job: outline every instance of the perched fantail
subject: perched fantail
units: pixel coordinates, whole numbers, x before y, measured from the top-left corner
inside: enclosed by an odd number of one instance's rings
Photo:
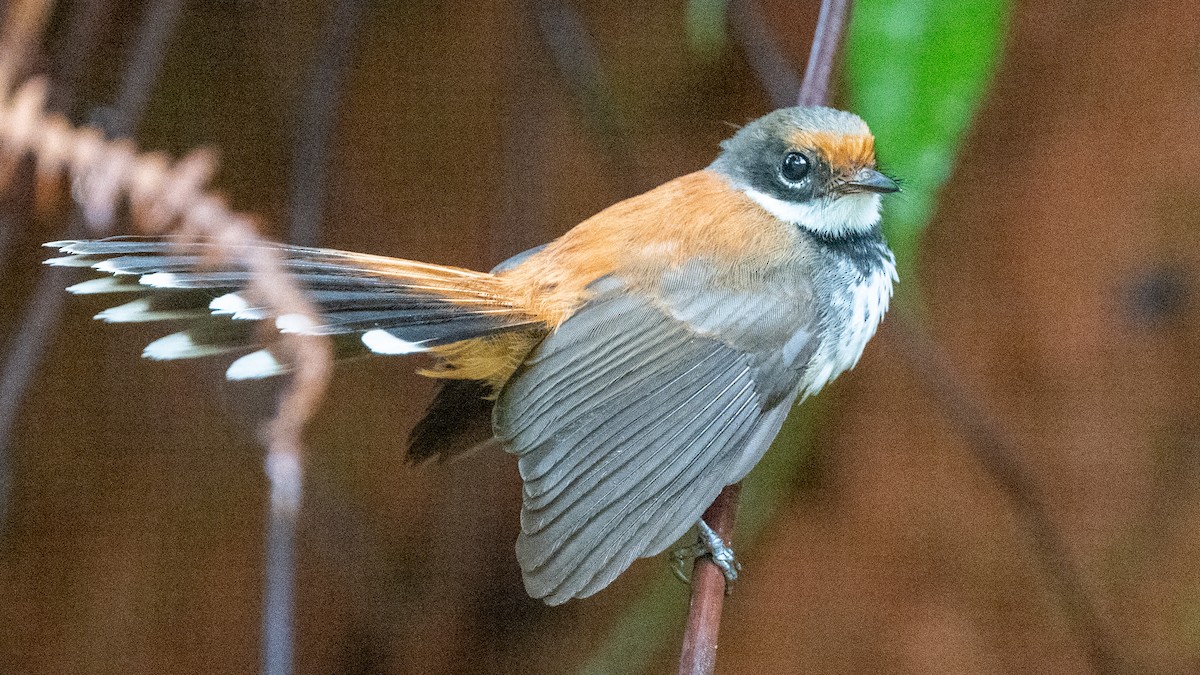
[[[550,243],[511,258],[489,273],[340,251],[279,245],[280,255],[319,312],[320,326],[275,316],[279,329],[329,335],[338,357],[431,353],[439,363],[423,373],[446,381],[411,439],[410,459],[446,458],[487,440],[489,433],[518,460],[524,484],[521,533],[515,545],[528,593],[553,605],[602,590],[637,558],[657,554],[684,535],[724,486],[739,481],[762,457],[797,398],[812,394],[856,363],[887,308],[895,276],[894,259],[880,231],[880,196],[899,187],[876,169],[872,135],[855,114],[816,107],[781,109],[752,122],[723,143],[721,153],[711,166],[614,205]],[[252,349],[254,319],[266,318],[266,310],[241,291],[249,277],[246,269],[196,267],[210,244],[121,238],[53,243],[69,256],[48,263],[91,267],[117,275],[74,285],[74,294],[142,292],[144,296],[96,315],[109,322],[193,319],[191,328],[150,343],[143,354],[151,359],[180,359]],[[226,376],[239,380],[282,374],[288,366],[261,348],[233,361]]]

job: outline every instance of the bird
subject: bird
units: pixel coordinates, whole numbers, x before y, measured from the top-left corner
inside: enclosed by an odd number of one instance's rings
[[[316,311],[316,323],[298,315],[275,316],[247,287],[251,272],[235,263],[212,263],[214,241],[129,237],[51,242],[63,254],[47,264],[90,268],[108,274],[68,288],[79,295],[114,295],[129,300],[95,315],[105,322],[182,321],[185,329],[149,343],[143,356],[158,361],[241,353],[225,371],[229,380],[249,380],[288,373],[287,360],[262,345],[258,323],[272,320],[279,331],[329,336],[336,358],[424,354],[434,359],[421,373],[441,381],[440,389],[410,436],[408,456],[412,461],[443,460],[492,443],[515,456],[523,487],[516,553],[527,594],[554,606],[604,589],[639,558],[658,555],[696,527],[712,535],[701,515],[724,487],[740,481],[763,456],[792,408],[856,364],[887,310],[898,274],[881,227],[882,196],[900,190],[897,181],[877,168],[874,138],[864,120],[849,112],[818,106],[778,109],[744,125],[722,143],[713,163],[602,210],[552,241],[515,256],[487,272],[353,252],[280,244],[271,244]]]

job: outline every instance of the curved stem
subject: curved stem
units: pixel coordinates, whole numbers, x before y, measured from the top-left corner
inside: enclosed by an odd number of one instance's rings
[[[691,597],[680,662],[679,675],[706,675],[714,672],[721,615],[725,590],[725,579],[720,569],[707,557],[699,557],[694,565]],[[798,105],[820,105],[828,102],[830,83],[836,56],[852,0],[822,0],[821,8],[808,64],[798,97]],[[736,512],[739,485],[735,484],[726,487],[702,517],[726,541],[730,541]]]
[[[823,0],[815,30],[813,43],[797,100],[797,105],[803,106],[822,105],[828,104],[830,98],[829,91],[833,68],[851,4],[851,0]]]

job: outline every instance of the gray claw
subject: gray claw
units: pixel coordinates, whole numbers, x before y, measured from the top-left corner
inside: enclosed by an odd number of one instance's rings
[[[701,520],[697,522],[698,537],[696,543],[674,550],[671,555],[673,572],[683,583],[690,583],[690,579],[686,572],[686,567],[697,558],[703,556],[708,556],[722,572],[726,580],[726,593],[731,589],[732,582],[737,579],[741,565],[736,559],[732,549],[705,521]]]
[[[681,547],[672,551],[671,556],[672,562],[671,566],[674,574],[679,580],[685,584],[690,584],[691,580],[688,573],[695,559],[708,553],[706,548],[700,540],[690,545]]]

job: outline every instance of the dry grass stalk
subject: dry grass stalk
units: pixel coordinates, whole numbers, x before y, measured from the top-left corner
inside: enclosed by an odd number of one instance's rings
[[[222,261],[242,265],[254,274],[246,293],[260,300],[272,315],[301,314],[316,320],[312,307],[281,267],[273,249],[258,235],[254,216],[232,210],[225,200],[207,187],[218,165],[213,151],[198,149],[175,163],[161,153],[140,152],[131,140],[108,140],[95,128],[75,127],[62,116],[45,110],[49,85],[44,78],[32,78],[0,100],[0,191],[8,188],[24,158],[32,157],[36,174],[35,202],[44,214],[53,211],[68,184],[90,232],[98,237],[112,232],[119,215],[126,209],[137,234],[171,235],[181,243],[203,239],[222,243],[214,255]],[[287,473],[299,476],[302,429],[320,402],[331,371],[332,355],[327,341],[323,337],[273,333],[264,336],[274,350],[290,363],[295,374],[280,398],[277,414],[264,428],[264,441],[271,455],[269,467],[292,466]],[[0,63],[0,74],[13,71]]]

